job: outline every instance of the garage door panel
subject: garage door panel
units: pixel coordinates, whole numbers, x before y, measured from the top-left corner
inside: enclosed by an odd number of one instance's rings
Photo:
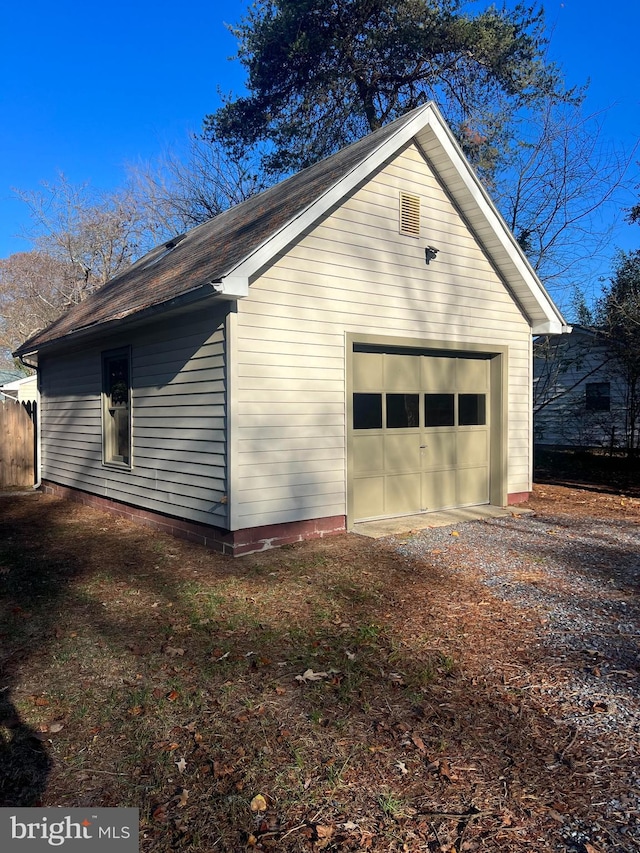
[[[383,354],[379,353],[354,353],[353,358],[353,385],[354,391],[379,391],[383,386]]]
[[[457,506],[472,506],[487,503],[489,499],[488,488],[488,482],[486,474],[486,467],[482,467],[458,469],[456,473],[457,479]]]
[[[422,474],[422,510],[427,511],[449,508],[456,505],[456,481],[455,477],[450,470],[442,470],[438,471],[426,472]]]
[[[421,380],[420,361],[418,358],[404,355],[386,355],[384,361],[384,390],[394,392],[419,391],[421,386]]]
[[[450,469],[456,465],[456,434],[452,431],[433,431],[426,433],[423,437],[423,468],[426,470],[432,470],[445,468]]]
[[[386,434],[384,441],[384,468],[387,473],[410,471],[420,472],[421,466],[420,434]]]
[[[420,476],[413,474],[387,476],[386,481],[386,504],[389,514],[411,514],[421,510],[421,491]]]
[[[354,483],[354,507],[355,517],[359,519],[372,518],[380,517],[385,515],[385,498],[384,494],[385,486],[385,476],[356,479]]]
[[[381,434],[358,435],[354,438],[353,445],[353,465],[355,474],[364,474],[384,471],[384,438]]]
[[[428,356],[414,357],[420,362],[421,370],[421,382],[422,390],[434,393],[445,392],[449,392],[455,388],[456,362],[455,358]]]
[[[484,430],[476,430],[478,431],[459,432],[457,438],[457,466],[463,466],[476,465],[474,466],[484,465],[486,471],[486,466],[489,461],[489,439],[488,432]]]
[[[480,392],[488,390],[489,374],[488,368],[489,364],[488,360],[484,359],[468,359],[458,358],[456,361],[456,390],[460,392]]]

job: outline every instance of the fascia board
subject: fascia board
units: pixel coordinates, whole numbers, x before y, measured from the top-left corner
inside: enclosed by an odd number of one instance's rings
[[[234,271],[234,273],[223,277],[219,284],[213,285],[220,298],[234,300],[243,298],[247,296],[249,292],[249,276]]]
[[[558,320],[549,321],[533,322],[531,329],[533,335],[544,335],[567,334],[572,333],[573,327],[565,323]]]
[[[428,103],[408,122],[400,126],[397,131],[366,156],[362,161],[291,220],[271,236],[248,257],[242,261],[222,279],[223,293],[227,294],[227,280],[231,291],[238,286],[240,280],[249,282],[252,277],[288,246],[307,229],[311,227],[327,212],[342,201],[348,193],[364,181],[391,156],[398,151],[426,126],[433,111],[432,104]]]
[[[524,255],[501,215],[480,183],[465,158],[460,152],[457,144],[449,129],[434,112],[434,121],[430,122],[430,128],[463,182],[469,197],[490,226],[498,241],[540,310],[542,317],[531,317],[532,330],[540,326],[547,325],[561,333],[569,328]],[[503,266],[498,258],[493,258],[499,269]],[[512,276],[506,277],[513,289]]]

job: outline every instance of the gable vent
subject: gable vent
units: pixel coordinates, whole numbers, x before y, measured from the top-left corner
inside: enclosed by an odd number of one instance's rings
[[[400,233],[412,236],[420,236],[420,197],[405,193],[400,193]]]

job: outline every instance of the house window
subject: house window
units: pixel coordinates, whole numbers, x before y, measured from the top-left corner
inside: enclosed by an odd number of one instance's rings
[[[103,375],[103,464],[131,468],[131,393],[130,370],[130,353],[128,349],[124,349],[106,353],[102,355]]]
[[[591,412],[602,411],[610,411],[610,382],[598,382],[596,383],[587,383],[585,387],[586,389],[585,396],[586,410]]]
[[[400,195],[400,233],[411,236],[420,236],[420,197],[402,192]]]

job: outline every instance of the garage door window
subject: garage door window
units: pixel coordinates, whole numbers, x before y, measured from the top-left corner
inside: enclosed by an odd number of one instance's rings
[[[383,429],[383,410],[386,417],[384,426],[388,429],[420,428],[420,395],[392,393],[385,394],[375,393],[353,393],[353,426],[355,430]],[[486,426],[486,394],[463,393],[457,394],[434,393],[424,395],[424,425],[428,428],[466,426]]]
[[[401,428],[411,428],[419,426],[419,394],[386,394],[386,405],[387,427],[392,429]]]
[[[459,394],[459,425],[463,426],[482,425],[486,425],[486,396],[483,394]]]
[[[373,393],[357,393],[353,395],[353,421],[354,429],[382,429],[382,395]]]
[[[432,427],[454,426],[455,422],[454,408],[455,394],[425,394],[425,427]]]

